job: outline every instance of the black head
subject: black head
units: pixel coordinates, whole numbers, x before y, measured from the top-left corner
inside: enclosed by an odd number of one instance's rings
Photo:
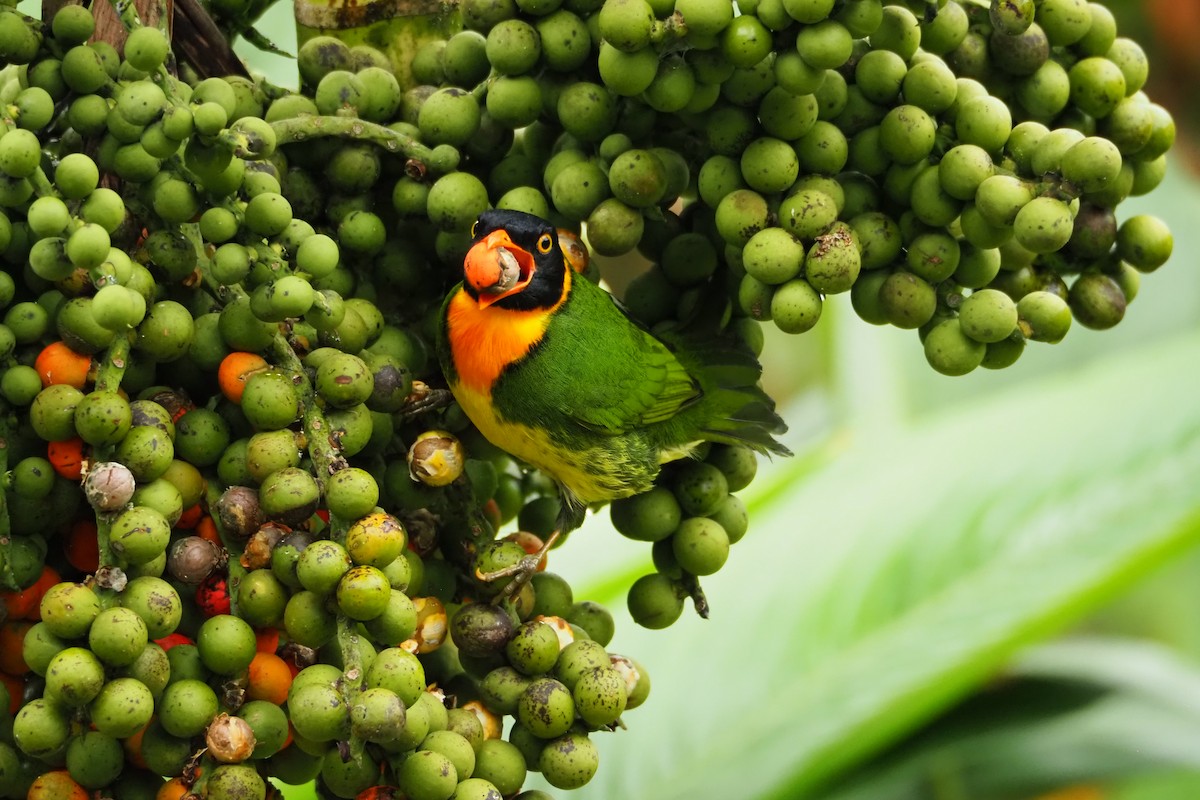
[[[531,310],[551,308],[559,303],[567,287],[566,266],[555,227],[544,219],[523,212],[507,210],[488,210],[481,214],[472,229],[472,244],[464,260],[464,289],[484,307],[492,305],[512,310]]]

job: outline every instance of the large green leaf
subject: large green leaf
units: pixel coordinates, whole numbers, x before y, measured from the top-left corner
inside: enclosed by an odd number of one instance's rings
[[[1035,648],[1005,673],[1005,681],[975,696],[888,755],[853,772],[849,779],[823,795],[822,800],[907,800],[925,795],[1001,800],[1029,797],[1074,783],[1125,780],[1181,769],[1200,770],[1200,671],[1163,645],[1116,639],[1068,640]],[[1160,797],[1192,797],[1194,793],[1175,793]]]
[[[648,710],[628,713],[629,730],[595,737],[602,748],[602,769],[576,797],[697,798],[801,798],[818,796],[823,784],[923,723],[993,675],[1017,648],[1074,621],[1133,580],[1200,539],[1200,337],[1191,336],[938,413],[905,428],[885,428],[852,442],[836,459],[803,481],[792,480],[787,465],[777,471],[771,488],[752,503],[753,528],[721,573],[705,583],[715,607],[710,621],[686,618],[669,632],[640,632],[625,621],[615,645],[643,660],[657,679]],[[592,598],[620,605],[619,582],[608,581]]]

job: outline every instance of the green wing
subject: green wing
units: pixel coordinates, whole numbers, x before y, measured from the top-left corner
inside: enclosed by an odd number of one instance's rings
[[[670,352],[648,334],[642,332],[647,345],[636,350],[636,359],[624,363],[637,363],[639,368],[612,379],[597,392],[593,404],[564,409],[586,426],[611,433],[623,433],[631,429],[668,420],[676,415],[680,409],[699,399],[700,393],[699,386]]]
[[[530,411],[547,406],[550,414],[537,414],[546,423],[551,415],[595,432],[615,435],[667,420],[701,397],[700,385],[664,344],[640,327],[623,312],[608,293],[581,278],[574,285],[568,302],[556,313],[534,358],[526,359],[514,373],[520,373],[520,383],[536,391],[536,400],[525,393]]]

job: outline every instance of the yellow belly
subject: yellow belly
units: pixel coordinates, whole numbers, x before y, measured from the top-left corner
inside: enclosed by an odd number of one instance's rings
[[[608,454],[600,448],[578,449],[565,447],[551,438],[545,430],[500,419],[496,414],[490,397],[459,384],[451,387],[460,406],[483,435],[491,442],[511,455],[549,474],[585,504],[610,500],[633,494],[646,488],[645,484],[636,486],[626,482],[628,476],[621,476],[610,468]]]

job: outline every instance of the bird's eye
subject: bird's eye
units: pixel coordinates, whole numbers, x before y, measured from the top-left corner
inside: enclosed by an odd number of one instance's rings
[[[537,242],[538,251],[544,254],[550,252],[552,245],[552,237],[548,233],[540,236]]]

